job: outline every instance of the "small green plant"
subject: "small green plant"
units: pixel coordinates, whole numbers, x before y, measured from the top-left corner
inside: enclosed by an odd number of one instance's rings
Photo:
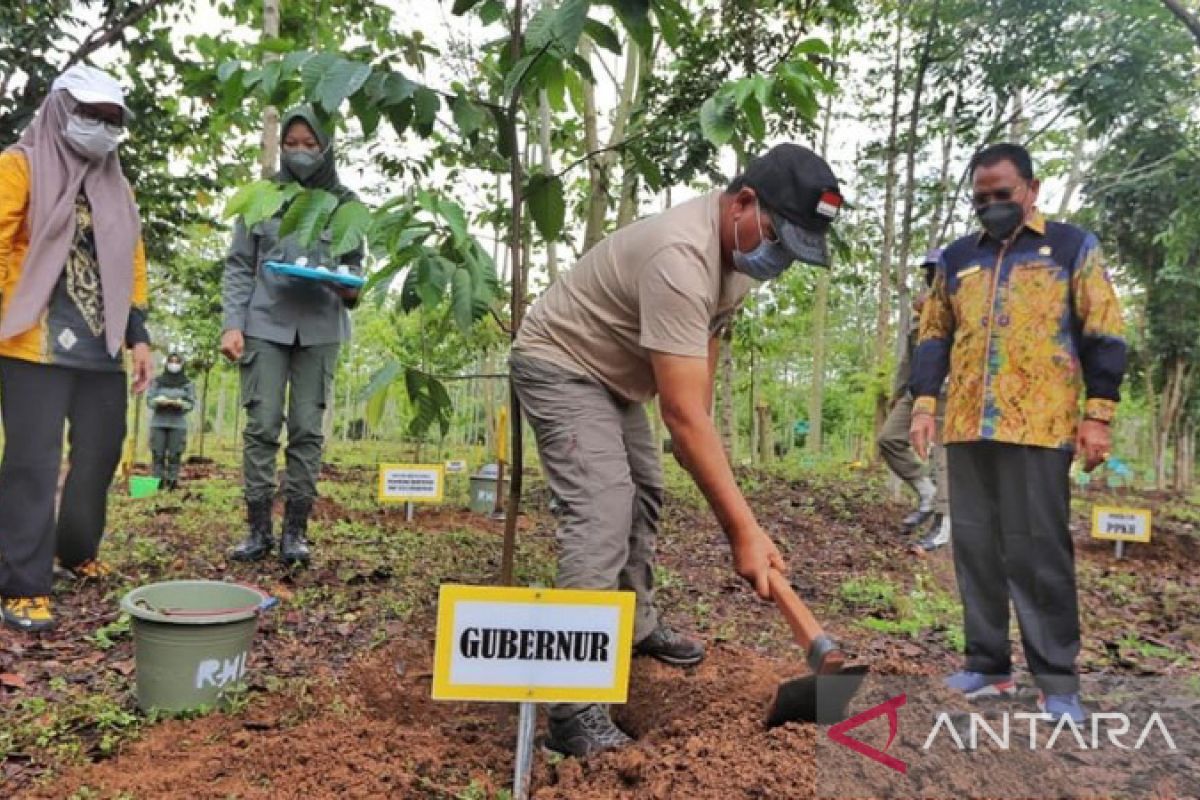
[[[115,646],[118,640],[129,635],[131,628],[131,616],[122,612],[115,620],[97,629],[94,633],[87,637],[89,641],[101,650],[108,650]]]
[[[857,606],[866,606],[880,610],[886,610],[895,606],[897,587],[885,578],[879,577],[863,577],[861,578],[852,578],[842,583],[839,589],[839,597],[848,603]]]

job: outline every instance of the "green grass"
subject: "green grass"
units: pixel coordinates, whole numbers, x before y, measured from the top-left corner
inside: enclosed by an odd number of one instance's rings
[[[961,624],[961,606],[956,598],[941,589],[928,573],[918,572],[915,577],[915,586],[906,592],[882,576],[866,576],[847,580],[838,588],[841,601],[860,613],[865,613],[859,624],[868,630],[889,635],[900,635],[915,639],[933,632],[940,632],[948,646],[956,652],[962,652],[966,646]]]

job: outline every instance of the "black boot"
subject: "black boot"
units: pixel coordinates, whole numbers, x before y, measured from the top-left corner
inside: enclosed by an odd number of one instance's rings
[[[275,543],[272,530],[272,498],[252,501],[247,501],[247,511],[248,533],[247,538],[231,551],[230,556],[235,561],[259,561],[269,554]]]
[[[307,523],[313,503],[312,499],[287,499],[285,509],[284,524],[280,549],[280,559],[286,565],[307,565],[310,560],[310,552],[306,536]]]

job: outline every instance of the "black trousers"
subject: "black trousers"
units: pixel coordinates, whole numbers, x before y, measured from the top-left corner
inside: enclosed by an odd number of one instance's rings
[[[1081,646],[1073,547],[1069,527],[1069,471],[1072,455],[1069,451],[989,442],[950,444],[947,449],[951,490],[950,497],[955,568],[964,611],[967,669],[995,676],[1011,672],[1011,648],[1009,640],[1010,600],[1015,608],[1027,663],[1040,689],[1053,695],[1078,691],[1076,660]]]
[[[119,461],[126,430],[126,382],[124,373],[82,370],[0,357],[0,408],[6,440],[0,465],[0,597],[22,597],[50,595],[55,554],[68,569],[97,556],[106,521],[108,490]],[[57,514],[55,504],[62,457],[64,424],[69,424],[69,466]]]

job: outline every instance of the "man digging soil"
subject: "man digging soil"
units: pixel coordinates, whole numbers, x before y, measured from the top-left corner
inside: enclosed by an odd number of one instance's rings
[[[827,267],[826,233],[842,202],[836,178],[822,158],[803,147],[783,143],[756,160],[724,190],[717,190],[619,230],[596,245],[532,307],[518,334],[510,361],[513,384],[535,435],[543,469],[560,506],[558,587],[636,592],[635,651],[677,666],[697,665],[704,657],[704,645],[675,632],[660,621],[654,606],[653,561],[663,499],[663,482],[658,452],[643,404],[658,394],[661,414],[671,435],[675,457],[696,481],[729,539],[736,572],[769,600],[768,571],[785,567],[779,551],[761,527],[738,488],[710,414],[719,334],[756,281],[775,278],[796,260]],[[547,747],[567,755],[584,756],[631,742],[600,705],[550,704]]]

